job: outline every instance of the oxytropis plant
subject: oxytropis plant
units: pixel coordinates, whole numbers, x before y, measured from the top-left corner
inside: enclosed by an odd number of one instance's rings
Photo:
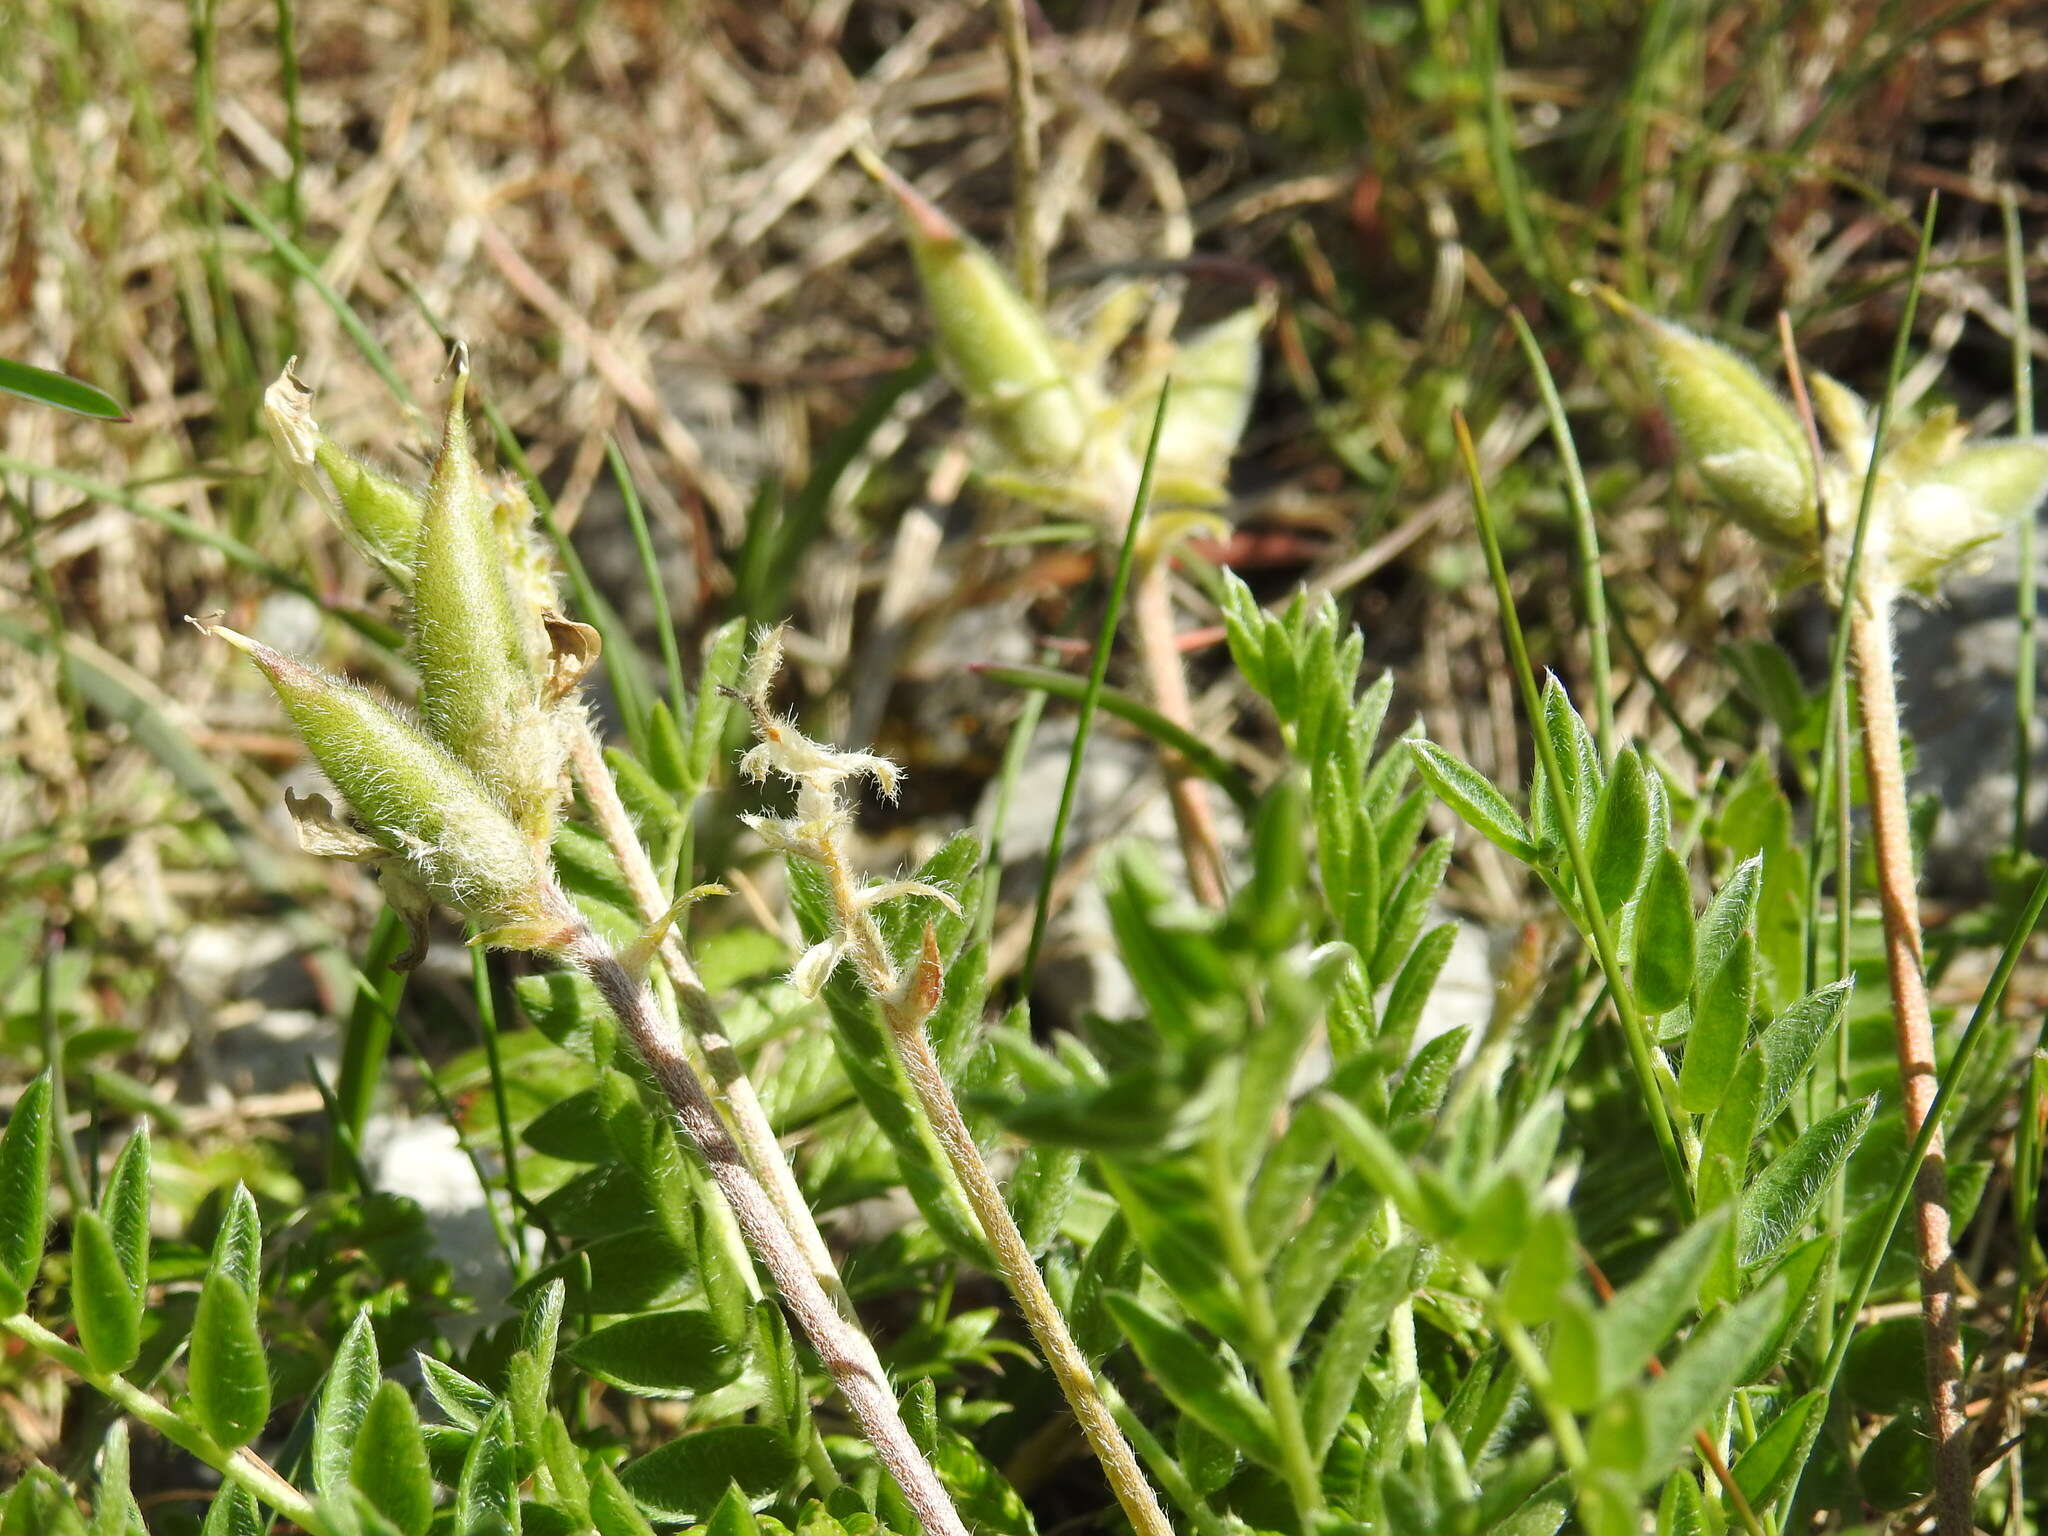
[[[723,1201],[897,1485],[928,1531],[965,1535],[961,1520],[908,1430],[872,1345],[852,1320],[824,1247],[747,1083],[669,926],[703,887],[663,910],[651,910],[657,888],[627,825],[576,688],[597,655],[596,632],[561,616],[551,574],[531,531],[532,509],[515,483],[488,481],[476,462],[463,411],[468,358],[458,349],[444,435],[424,496],[333,449],[310,417],[307,394],[288,370],[268,397],[270,422],[288,460],[362,550],[407,592],[420,701],[415,713],[214,622],[199,627],[246,652],[263,670],[308,749],[347,805],[345,816],[317,795],[290,804],[308,849],[374,864],[390,901],[414,930],[416,963],[431,906],[445,903],[472,925],[474,943],[551,957],[583,973],[602,998],[700,1154]],[[573,764],[648,917],[644,931],[620,947],[597,932],[558,880],[550,848]],[[691,1040],[665,1011],[648,980],[657,959],[672,981]],[[725,1114],[703,1079],[714,1077]]]
[[[1901,427],[1890,421],[1890,395],[1876,408],[1824,373],[1796,380],[1805,410],[1800,414],[1734,352],[1602,292],[1641,338],[1679,441],[1715,500],[1761,540],[1790,559],[1795,577],[1820,580],[1844,618],[1840,639],[1853,656],[1906,1137],[1925,1144],[1914,1196],[1931,1424],[1936,1438],[1937,1505],[1943,1536],[1961,1536],[1971,1527],[1972,1471],[1946,1168],[1939,1122],[1929,1124],[1940,1086],[1928,996],[1897,699],[1893,612],[1908,594],[1929,597],[1975,552],[2036,510],[2048,492],[2048,438],[1968,443],[1951,407]]]
[[[1263,298],[1169,347],[1154,346],[1114,385],[1107,378],[1108,359],[1141,315],[1139,291],[1123,289],[1105,303],[1089,336],[1073,345],[1062,343],[1043,308],[1027,299],[991,255],[899,176],[869,154],[863,161],[898,203],[932,322],[936,355],[966,400],[976,432],[970,456],[983,484],[1036,506],[1077,516],[1097,530],[1099,544],[1113,557],[1136,505],[1145,454],[1168,378],[1172,387],[1154,450],[1153,511],[1138,534],[1130,613],[1133,639],[1156,707],[1178,726],[1191,723],[1188,688],[1177,645],[1168,570],[1172,546],[1194,530],[1217,524],[1212,510],[1226,501],[1229,466],[1250,416],[1260,372],[1260,337],[1271,310]],[[1222,860],[1206,789],[1184,763],[1170,759],[1165,766],[1192,890],[1205,905],[1220,906],[1224,892]]]

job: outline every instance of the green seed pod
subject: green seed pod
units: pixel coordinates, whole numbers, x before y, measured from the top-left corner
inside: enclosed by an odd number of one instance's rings
[[[1869,408],[1859,395],[1830,375],[1815,371],[1808,374],[1808,390],[1816,419],[1836,452],[1850,459],[1866,462],[1869,458],[1871,426]]]
[[[872,155],[863,155],[863,164],[896,198],[936,332],[940,358],[985,428],[1007,452],[1022,463],[1055,470],[1070,467],[1080,458],[1089,437],[1088,415],[1076,382],[1063,364],[1043,317],[1014,287],[997,262],[943,213]]]
[[[312,393],[295,374],[293,358],[264,394],[264,418],[286,466],[302,488],[318,500],[351,543],[403,590],[410,587],[413,556],[425,510],[424,500],[415,489],[371,466],[328,439],[310,412]]]
[[[1729,513],[1765,541],[1810,554],[1817,536],[1817,500],[1810,449],[1793,411],[1749,364],[1722,346],[1637,308],[1604,288],[1598,296],[1635,325],[1646,343],[1673,430],[1708,488]]]
[[[197,624],[200,629],[243,650],[265,672],[302,741],[349,806],[365,834],[387,851],[398,870],[487,930],[508,930],[524,936],[523,947],[546,948],[575,922],[547,870],[543,854],[511,820],[478,777],[407,717],[363,689],[216,624]]]
[[[559,611],[560,603],[550,551],[537,535],[535,510],[518,478],[505,475],[495,487],[492,516],[504,557],[506,577],[530,666],[545,671],[551,654],[546,617]]]
[[[1179,346],[1165,372],[1173,379],[1172,397],[1160,433],[1156,472],[1166,481],[1209,487],[1212,493],[1198,499],[1221,500],[1229,465],[1249,420],[1260,375],[1262,331],[1271,314],[1271,302],[1261,301],[1202,329]],[[1142,456],[1149,443],[1160,396],[1160,382],[1156,376],[1134,393],[1126,403],[1125,427],[1133,451]]]
[[[434,466],[413,569],[413,626],[422,713],[432,734],[481,777],[520,826],[540,844],[551,836],[560,801],[563,748],[560,733],[542,708],[541,691],[547,677],[533,636],[540,616],[523,614],[507,577],[506,554],[495,511],[497,500],[477,465],[463,412],[467,357],[458,357],[441,450]]]
[[[1930,591],[1949,568],[2023,519],[2034,514],[2048,493],[2048,438],[2007,440],[1962,448],[1913,479],[1898,492],[1887,552],[1887,572],[1898,585]]]

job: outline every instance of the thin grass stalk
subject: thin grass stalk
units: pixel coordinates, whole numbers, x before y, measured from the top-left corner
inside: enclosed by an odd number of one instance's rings
[[[1550,282],[1550,265],[1539,243],[1515,151],[1513,118],[1504,94],[1502,59],[1502,8],[1500,0],[1485,0],[1468,8],[1468,78],[1475,73],[1480,81],[1480,128],[1488,166],[1512,248],[1531,278],[1542,285]]]
[[[1536,382],[1563,470],[1574,532],[1581,598],[1589,644],[1589,662],[1596,704],[1596,735],[1602,763],[1612,766],[1616,750],[1607,611],[1599,541],[1590,497],[1563,404],[1537,338],[1519,311],[1511,308],[1508,316]]]
[[[1609,988],[1650,1124],[1680,1216],[1689,1224],[1695,1215],[1692,1191],[1668,1109],[1655,1076],[1648,1030],[1595,890],[1589,856],[1569,806],[1558,817],[1577,887],[1583,924]],[[1544,720],[1542,703],[1516,608],[1476,450],[1462,411],[1453,411],[1453,427],[1473,493],[1476,518],[1518,684],[1536,748],[1549,784],[1557,787],[1566,783]]]
[[[996,0],[1006,72],[1012,168],[1013,261],[1019,289],[1033,307],[1043,306],[1046,288],[1044,259],[1038,243],[1038,195],[1042,169],[1038,129],[1039,114],[1026,0]]]
[[[379,911],[361,968],[365,981],[353,1000],[343,1028],[334,1092],[334,1117],[328,1152],[328,1181],[341,1185],[357,1181],[356,1149],[360,1147],[390,1046],[392,1019],[406,988],[408,975],[392,964],[408,945],[406,931],[396,912],[387,905]]]
[[[1998,1014],[2009,981],[2027,944],[2048,909],[2048,870],[2042,871],[2017,922],[2009,929],[1999,958],[1941,1078],[1928,1111],[1886,1198],[1884,1213],[1848,1293],[1834,1342],[1820,1369],[1816,1387],[1831,1391],[1841,1372],[1855,1334],[1854,1322],[1869,1298],[1897,1225],[1913,1198],[1922,1162],[1939,1133],[1956,1089]],[[1781,1518],[1798,1492],[1796,1485],[1786,1491],[1780,1506]]]
[[[1860,589],[1861,572],[1874,501],[1876,472],[1884,450],[1894,397],[1904,372],[1905,357],[1930,249],[1938,195],[1931,194],[1925,209],[1920,239],[1909,281],[1901,321],[1895,340],[1886,387],[1878,402],[1873,426],[1871,458],[1867,467],[1847,558],[1839,577],[1841,594],[1854,594]],[[1846,597],[1831,638],[1826,689],[1830,711],[1842,706],[1847,682],[1850,630]]]
[[[2037,532],[2039,513],[2037,508],[2021,521],[2018,531],[2018,578],[2016,582],[2017,639],[2015,657],[2014,731],[2014,804],[2011,847],[2016,858],[2027,853],[2033,761],[2031,741],[2036,711],[2037,677],[2036,640],[2038,605]],[[2015,198],[2009,186],[2001,195],[2007,274],[2008,307],[2012,326],[2011,346],[2015,435],[2024,438],[2034,433],[2029,301],[2024,249]]]
[[[1699,768],[1718,770],[1718,759],[1712,749],[1695,728],[1686,721],[1677,701],[1664,681],[1657,677],[1641,647],[1625,620],[1610,620],[1610,634],[1619,637],[1635,671]],[[1610,611],[1604,595],[1605,582],[1603,577],[1603,611]]]
[[[2016,1292],[2013,1310],[2012,1334],[2016,1353],[2025,1355],[2035,1333],[2034,1293],[2041,1274],[2035,1258],[2039,1248],[2035,1225],[2039,1206],[2042,1159],[2041,1121],[2048,1102],[2048,1062],[2038,1042],[2028,1058],[2021,1090],[2020,1117],[2013,1149],[2015,1226],[2021,1244],[2016,1266]]]
[[[452,1132],[458,1149],[470,1166],[479,1189],[487,1193],[482,1206],[502,1254],[508,1275],[522,1275],[525,1261],[514,1233],[500,1202],[488,1197],[490,1182],[488,1170],[464,1128],[464,1117],[444,1086],[432,1060],[410,1029],[394,1015],[390,1021],[411,1059],[437,1110]],[[358,1152],[360,1143],[348,1143],[350,1152]],[[368,1176],[358,1163],[358,1173]]]
[[[669,706],[676,719],[682,719],[680,703],[684,677],[671,609],[653,545],[647,519],[632,475],[614,437],[606,440],[607,465],[620,491],[642,571],[644,585],[650,599],[662,661],[667,674]]]
[[[1027,989],[1035,970],[1049,919],[1052,896],[1077,793],[1082,765],[1105,682],[1110,651],[1130,584],[1140,532],[1148,506],[1157,441],[1171,395],[1172,380],[1164,382],[1141,477],[1125,527],[1094,648],[1086,688],[1081,699],[1065,778],[1044,856],[1030,939],[1021,973]],[[1183,686],[1182,713],[1185,718],[1185,695]],[[1194,862],[1190,855],[1190,874],[1193,878]]]
[[[499,1036],[501,1027],[500,1003],[504,1000],[504,987],[494,982],[486,949],[480,945],[472,949],[472,985],[480,1042],[484,1051],[494,1114],[498,1123],[499,1153],[503,1163],[503,1177],[509,1202],[514,1212],[524,1212],[526,1204],[518,1178],[517,1153]],[[509,1246],[513,1276],[523,1282],[528,1272],[524,1255],[516,1243]]]
[[[2014,802],[2011,848],[2015,861],[2027,856],[2031,816],[2032,736],[2037,696],[2038,508],[2023,520],[2018,531],[2014,721]],[[2038,1062],[2029,1056],[2022,1076],[2018,1125],[2013,1154],[2012,1208],[2018,1241],[2010,1332],[2014,1353],[2024,1359],[2031,1343],[2035,1273],[2034,1221],[2038,1196]],[[2034,433],[2030,310],[2024,247],[2015,194],[2008,186],[2000,199],[2005,245],[2016,436],[2027,437]],[[2025,1533],[2023,1446],[2015,1442],[2007,1463],[2009,1522],[2017,1536]]]
[[[1199,774],[1223,792],[1244,815],[1256,811],[1258,799],[1245,776],[1214,747],[1131,694],[1106,685],[1098,693],[1096,703],[1101,712],[1123,720],[1163,749],[1178,754]],[[989,680],[1057,697],[1079,705],[1088,697],[1087,680],[1047,666],[972,663],[969,670]]]
[[[418,404],[385,348],[378,342],[354,307],[328,282],[315,261],[253,203],[223,182],[217,188],[243,221],[260,234],[284,263],[311,287],[394,398],[416,419],[420,417]]]
[[[1813,815],[1808,845],[1803,989],[1809,993],[1819,987],[1820,904],[1825,827],[1833,820],[1835,980],[1849,980],[1854,878],[1847,688],[1828,690],[1827,728],[1815,766]],[[1817,536],[1822,548],[1827,547],[1829,515],[1821,438],[1789,312],[1781,308],[1777,321],[1786,378],[1806,443],[1815,491]],[[1814,1120],[1849,1103],[1849,1031],[1838,1021],[1832,1044],[1832,1101],[1824,1107],[1811,1104],[1819,1074],[1809,1078],[1808,1097]],[[1833,1314],[1840,1281],[1840,1251],[1838,1243],[1829,1249],[1816,1328],[1822,1353],[1832,1344]],[[1831,1180],[1826,1199],[1826,1231],[1843,1232],[1846,1219],[1846,1169]]]
[[[275,0],[275,10],[281,89],[285,110],[285,128],[284,141],[290,168],[285,185],[285,210],[292,240],[303,243],[304,238],[304,210],[301,183],[305,162],[303,127],[300,100],[300,70],[297,52],[296,25],[296,0]]]
[[[903,1420],[895,1397],[864,1333],[847,1322],[820,1283],[763,1184],[752,1169],[682,1049],[681,1037],[663,1020],[646,980],[631,974],[602,940],[585,927],[570,943],[566,958],[596,986],[699,1152],[746,1239],[855,1416],[864,1434],[930,1536],[967,1536],[967,1529]]]
[[[19,474],[30,480],[57,484],[162,526],[180,538],[216,551],[232,564],[262,579],[265,583],[296,594],[389,653],[402,649],[404,639],[396,629],[366,614],[333,607],[313,585],[300,576],[270,562],[245,543],[231,535],[200,526],[180,512],[137,495],[122,486],[0,452],[0,474]]]
[[[1845,689],[1829,690],[1829,718],[1813,777],[1814,808],[1808,844],[1803,989],[1810,992],[1820,985],[1818,973],[1820,930],[1812,915],[1819,910],[1825,834],[1832,808],[1835,822],[1837,979],[1846,979],[1853,873],[1847,829],[1849,824],[1848,734]],[[1823,447],[1788,311],[1780,310],[1776,319],[1786,379],[1807,448],[1815,493],[1818,542],[1825,548],[1829,536]]]

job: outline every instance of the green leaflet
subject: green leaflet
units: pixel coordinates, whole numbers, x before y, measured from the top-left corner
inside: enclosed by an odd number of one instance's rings
[[[378,1385],[361,1420],[349,1457],[348,1479],[380,1514],[406,1536],[425,1536],[434,1512],[433,1482],[422,1432],[411,1399],[397,1382],[385,1381]]]
[[[16,1103],[0,1141],[0,1314],[19,1312],[41,1266],[47,1221],[47,1196],[52,1148],[52,1129],[50,1120],[51,1084],[47,1070],[32,1081]]]
[[[231,1448],[247,1444],[261,1431],[270,1411],[271,1391],[266,1352],[257,1327],[254,1298],[226,1271],[217,1267],[206,1278],[193,1324],[188,1361],[188,1390],[198,1421],[216,1442]]]
[[[107,1375],[124,1371],[135,1362],[139,1350],[143,1303],[142,1291],[130,1281],[108,1224],[96,1212],[86,1211],[78,1216],[72,1236],[72,1301],[80,1342],[95,1370]]]
[[[1243,1380],[1226,1367],[1217,1347],[1199,1344],[1184,1326],[1173,1323],[1128,1293],[1113,1293],[1107,1298],[1110,1310],[1148,1369],[1173,1403],[1234,1444],[1247,1455],[1276,1470],[1281,1464],[1278,1441],[1270,1412]]]

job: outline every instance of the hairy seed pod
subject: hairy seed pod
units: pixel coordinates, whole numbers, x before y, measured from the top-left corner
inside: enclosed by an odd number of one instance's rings
[[[365,834],[393,855],[393,862],[428,892],[487,929],[526,935],[526,947],[546,948],[545,935],[574,923],[573,915],[548,874],[542,853],[504,812],[480,779],[410,719],[362,688],[287,656],[223,626],[199,624],[204,632],[226,641],[250,656],[267,676],[300,738],[350,808]]]
[[[1165,372],[1172,377],[1172,395],[1160,433],[1157,460],[1158,474],[1170,481],[1188,481],[1213,487],[1213,499],[1221,499],[1229,467],[1250,417],[1260,375],[1262,331],[1271,314],[1271,304],[1262,300],[1195,333],[1179,346]],[[1160,383],[1152,382],[1127,402],[1125,423],[1132,450],[1142,456],[1150,440],[1160,396]]]
[[[1715,499],[1760,539],[1804,553],[1812,553],[1818,533],[1817,500],[1810,449],[1794,413],[1757,371],[1727,348],[1635,307],[1607,289],[1599,295],[1635,326],[1645,345],[1674,433]]]
[[[1886,560],[1887,573],[1897,585],[1928,591],[1956,563],[2034,513],[2048,494],[2048,438],[2008,440],[1963,447],[1923,472],[1898,492]]]
[[[1016,289],[997,262],[948,217],[873,156],[863,156],[863,164],[896,198],[936,333],[939,357],[984,427],[1005,451],[1022,463],[1052,470],[1073,466],[1088,442],[1088,417],[1079,389],[1062,362],[1043,317]]]
[[[493,488],[492,516],[504,559],[504,568],[522,643],[531,666],[545,673],[551,653],[547,616],[558,612],[561,606],[550,551],[537,536],[535,508],[518,479],[504,475]]]
[[[312,393],[294,372],[294,358],[264,393],[265,422],[292,477],[321,504],[352,545],[402,589],[410,588],[412,560],[425,510],[424,498],[413,488],[365,462],[329,440],[311,413]]]
[[[459,358],[441,447],[433,471],[413,569],[413,626],[422,713],[430,731],[489,786],[522,829],[540,843],[550,837],[559,805],[563,747],[560,733],[541,706],[547,671],[536,647],[546,644],[538,615],[525,616],[514,598],[495,512],[497,498],[478,468],[463,411],[467,358]]]

